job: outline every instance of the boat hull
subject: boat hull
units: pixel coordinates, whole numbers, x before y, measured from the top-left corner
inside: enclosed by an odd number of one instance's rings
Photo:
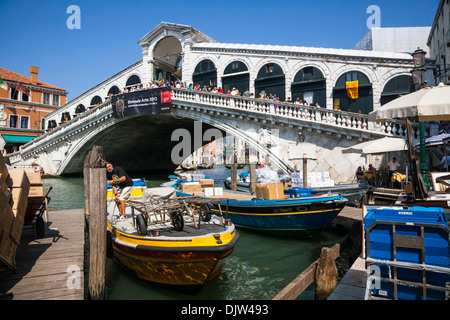
[[[349,184],[351,185],[346,185],[330,187],[325,187],[311,188],[311,195],[316,196],[325,195],[329,193],[340,194],[349,200],[348,205],[358,206],[364,194],[366,194],[370,188],[370,186],[366,184]],[[250,192],[250,183],[248,182],[237,181],[237,191],[246,192]],[[231,180],[225,180],[224,185],[226,189],[231,190]],[[285,194],[289,195],[289,188],[285,188]]]
[[[336,217],[346,204],[348,200],[342,197],[328,197],[326,198],[307,198],[300,200],[293,200],[289,199],[283,200],[256,200],[246,201],[230,200],[228,206],[227,218],[231,220],[235,225],[252,229],[280,231],[281,230],[313,230],[322,228],[326,226]],[[221,203],[222,214],[226,213],[226,202]],[[217,206],[213,206],[212,211],[217,214],[219,210]]]
[[[239,239],[239,235],[233,226],[232,231],[221,234],[222,245],[218,243],[211,234],[196,238],[179,238],[161,237],[161,239],[154,237],[132,235],[119,231],[108,224],[108,229],[111,235],[111,241],[114,259],[123,267],[135,274],[138,278],[155,283],[169,286],[186,287],[195,287],[202,286],[219,275],[221,270],[223,260],[233,252],[234,246]]]

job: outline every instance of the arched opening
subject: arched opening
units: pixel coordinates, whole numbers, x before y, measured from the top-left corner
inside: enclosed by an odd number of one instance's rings
[[[249,89],[250,81],[250,76],[247,65],[240,61],[234,61],[227,65],[224,71],[224,75],[222,77],[222,89],[226,92],[234,87],[242,94],[245,90]]]
[[[209,87],[217,87],[217,70],[214,63],[210,59],[205,59],[198,63],[194,71],[193,76],[193,83],[194,87],[197,83],[202,89],[204,86]]]
[[[292,101],[296,101],[298,97],[303,102],[307,102],[311,105],[314,105],[318,102],[321,107],[326,107],[326,80],[323,74],[319,69],[315,67],[310,66],[299,70],[295,76],[291,86]]]
[[[86,110],[85,106],[83,104],[79,104],[75,109],[75,113],[77,116],[77,114],[85,112]]]
[[[119,94],[120,91],[118,87],[116,86],[112,86],[109,90],[107,95],[110,96],[110,95],[114,95]]]
[[[373,94],[372,85],[368,77],[360,71],[350,71],[340,76],[338,79],[333,90],[333,109],[340,109],[343,111],[349,111],[357,113],[360,112],[364,114],[367,114],[373,110]],[[347,82],[358,81],[357,93],[357,97],[352,98],[347,91]]]
[[[139,76],[135,75],[133,75],[129,77],[126,83],[126,87],[135,86],[133,85],[141,84],[141,80]]]
[[[102,100],[100,96],[94,96],[91,101],[90,106],[94,106],[102,103]]]
[[[285,76],[282,69],[278,64],[274,63],[268,63],[262,67],[259,71],[256,79],[255,80],[255,97],[257,98],[261,95],[262,98],[266,93],[268,97],[270,94],[275,95],[281,101],[285,101]]]
[[[380,101],[381,105],[385,104],[403,95],[410,93],[414,91],[414,86],[412,76],[408,75],[401,75],[395,77],[388,81],[383,90]]]
[[[178,80],[176,79],[181,79],[182,57],[182,46],[180,42],[177,38],[172,36],[169,36],[162,39],[157,43],[153,52],[153,79],[158,80],[167,80],[170,82]]]

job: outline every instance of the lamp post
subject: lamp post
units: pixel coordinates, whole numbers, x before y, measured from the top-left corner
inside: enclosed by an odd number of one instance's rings
[[[419,48],[412,53],[414,67],[411,71],[413,79],[413,83],[416,91],[420,90],[426,86],[425,81],[425,70],[426,72],[425,63],[425,58],[426,52]],[[423,180],[428,191],[432,190],[432,186],[428,176],[428,167],[426,159],[425,140],[425,129],[424,122],[420,122],[420,169],[422,176]]]

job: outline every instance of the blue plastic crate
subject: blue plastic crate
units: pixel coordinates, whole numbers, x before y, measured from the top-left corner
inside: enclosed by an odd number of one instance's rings
[[[290,194],[290,198],[296,198],[311,197],[312,189],[300,188],[290,188],[289,190]]]
[[[424,228],[425,264],[450,268],[450,252],[449,245],[448,224],[443,208],[436,208],[414,207],[405,209],[392,207],[394,208],[369,208],[364,219],[364,228],[365,232],[373,223],[377,222],[376,226],[369,231],[370,243],[366,244],[366,250],[370,245],[370,258],[384,260],[394,261],[393,242],[393,230],[392,225],[382,222],[398,222],[405,223],[408,225],[396,225],[396,234],[399,236],[411,236],[420,237],[421,233],[421,228],[418,224],[430,224]],[[414,248],[409,248],[397,247],[397,261],[415,263],[422,263],[422,251]]]
[[[389,262],[405,262],[413,265],[425,263],[425,265],[450,268],[449,226],[443,208],[435,208],[416,207],[408,208],[395,207],[383,208],[373,208],[367,207],[367,213],[364,219],[366,257],[380,261],[380,263],[374,263],[370,265],[378,267],[382,278],[393,278],[394,266],[389,266]],[[423,299],[423,288],[402,284],[397,284],[398,299]],[[422,271],[411,268],[397,267],[397,279],[415,283],[422,283]],[[426,270],[426,284],[444,287],[450,282],[450,274],[442,273]],[[372,294],[394,298],[394,284],[388,281],[381,279],[380,287],[372,289]],[[427,289],[427,299],[445,299],[445,291]],[[395,235],[407,240],[402,246],[396,246],[396,259],[394,259],[394,236],[392,224],[395,224]],[[423,245],[424,251],[420,248],[422,243],[421,230],[422,226],[424,228]]]

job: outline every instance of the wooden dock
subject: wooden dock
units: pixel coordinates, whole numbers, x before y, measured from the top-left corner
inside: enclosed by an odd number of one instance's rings
[[[49,224],[46,234],[43,238],[37,238],[33,229],[25,226],[22,235],[21,240],[16,252],[16,264],[17,270],[14,274],[10,269],[0,269],[0,299],[19,300],[84,300],[84,245],[85,241],[84,212],[83,208],[73,210],[49,211]]]
[[[365,298],[367,278],[367,274],[365,266],[365,261],[359,256],[341,280],[336,288],[328,298],[328,300],[364,300]],[[332,222],[338,224],[351,228],[356,221],[362,223],[362,213],[363,209],[361,208],[350,207],[346,206]]]

